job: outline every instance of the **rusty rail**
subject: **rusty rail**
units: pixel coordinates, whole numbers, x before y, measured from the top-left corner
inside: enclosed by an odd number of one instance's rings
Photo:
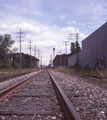
[[[55,79],[53,77],[49,71],[48,72],[52,80],[54,87],[55,90],[58,95],[60,101],[64,110],[65,110],[66,116],[67,119],[70,120],[82,120],[82,119],[77,112],[70,101],[69,100],[63,91],[57,83]]]
[[[32,79],[34,77],[38,74],[42,72],[43,71],[40,71],[38,72],[34,75],[33,75],[30,77],[19,82],[5,89],[0,92],[0,103],[2,101],[11,94],[13,94],[11,93],[18,89],[24,84],[28,82],[28,80]]]

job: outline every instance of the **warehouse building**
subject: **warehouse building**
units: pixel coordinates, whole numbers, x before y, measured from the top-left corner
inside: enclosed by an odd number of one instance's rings
[[[98,67],[102,69],[105,68],[107,68],[107,22],[104,24],[94,32],[91,34],[86,38],[82,41],[82,50],[79,54],[79,58],[80,64],[83,68],[84,67],[87,65],[91,68],[95,68]],[[69,57],[68,60],[68,65],[69,67],[74,65],[76,61],[76,54],[74,55]]]

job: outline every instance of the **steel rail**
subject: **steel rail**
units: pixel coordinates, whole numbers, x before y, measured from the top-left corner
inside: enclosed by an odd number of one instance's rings
[[[54,88],[58,95],[58,97],[62,105],[63,109],[64,109],[66,114],[66,118],[69,120],[82,120],[82,119],[75,109],[72,104],[67,97],[63,91],[57,83],[56,80],[55,80],[49,70],[48,72],[51,78],[52,82],[54,86]]]
[[[28,82],[28,80],[32,79],[34,77],[38,74],[42,72],[43,71],[40,71],[38,72],[34,75],[33,75],[26,79],[24,79],[21,81],[5,89],[0,92],[0,103],[2,101],[7,97],[13,92],[18,89],[24,84],[27,82]]]

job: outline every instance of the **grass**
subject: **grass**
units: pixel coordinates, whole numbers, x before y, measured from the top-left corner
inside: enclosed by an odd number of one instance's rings
[[[52,69],[52,70],[59,72],[70,74],[79,76],[84,77],[88,79],[93,82],[102,83],[107,83],[107,70],[97,70],[99,69],[95,70],[88,70],[82,69],[68,68],[54,68],[56,69]]]
[[[30,72],[37,71],[39,69],[37,68],[30,68],[26,69],[0,69],[0,78],[11,76],[15,75],[22,74]]]

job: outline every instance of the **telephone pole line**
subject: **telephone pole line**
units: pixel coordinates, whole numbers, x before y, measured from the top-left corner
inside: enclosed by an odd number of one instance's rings
[[[36,58],[37,47],[36,44],[34,47],[34,52]]]
[[[38,48],[38,60],[40,56],[40,50]],[[39,64],[39,61],[38,62]],[[38,65],[38,67],[39,67],[39,66]]]
[[[29,45],[30,53],[30,68],[31,66],[31,54],[32,44],[30,43],[32,43],[30,39],[28,43],[29,43],[28,47]]]
[[[41,50],[41,69],[42,67],[42,48]]]
[[[18,35],[20,36],[16,36],[17,38],[21,38],[20,39],[18,42],[20,42],[20,70],[21,68],[21,42],[23,42],[21,39],[22,37],[26,37],[25,36],[21,36],[21,34],[25,32],[22,32],[21,33],[21,29],[20,30],[20,32],[16,32],[20,34]]]
[[[67,39],[76,39],[76,43],[77,53],[77,66],[78,64],[78,45],[79,33],[72,33],[68,34],[72,36],[68,36],[71,37]]]
[[[65,47],[66,59],[66,68],[67,66],[67,43],[71,41],[65,41],[62,43],[65,43]]]
[[[37,46],[35,44],[34,49],[34,53],[36,60],[36,67],[37,65],[37,58],[36,58]]]
[[[60,54],[60,68],[61,66],[61,50],[58,50]]]

